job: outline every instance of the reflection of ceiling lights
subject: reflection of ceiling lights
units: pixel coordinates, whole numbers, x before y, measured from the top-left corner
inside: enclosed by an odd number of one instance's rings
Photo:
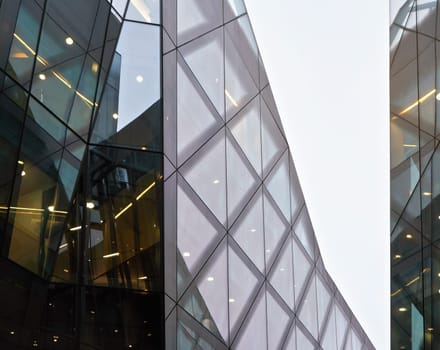
[[[103,258],[109,258],[119,256],[120,254],[119,252],[115,252],[115,253],[108,254],[103,256]]]
[[[140,0],[131,0],[131,5],[133,5],[141,16],[145,19],[146,22],[152,22],[151,15],[151,11],[144,1]]]
[[[252,233],[256,232],[256,229],[251,229],[250,232],[254,232]]]
[[[91,68],[92,72],[97,73],[98,71],[99,66],[95,61],[93,64],[92,62]]]
[[[239,107],[239,104],[237,102],[232,96],[229,92],[229,91],[225,89],[225,94],[226,96],[235,108]]]
[[[413,237],[413,235],[409,233],[404,236],[408,239],[412,239]]]
[[[90,201],[86,203],[86,207],[89,209],[93,209],[95,206],[96,205],[92,202]]]
[[[190,257],[190,252],[184,252],[183,255],[183,257]]]
[[[420,104],[424,102],[437,91],[434,89],[432,90],[426,94],[409,106],[400,112],[399,115],[402,115],[408,112]]]
[[[72,227],[68,230],[72,231],[76,231],[81,230],[82,226],[74,226],[76,227]]]
[[[433,194],[430,192],[423,192],[423,195],[426,196],[430,196]]]
[[[139,279],[137,280],[145,280],[149,278],[146,276],[142,276],[137,278]]]
[[[403,147],[410,148],[415,148],[418,146],[415,144],[403,144]]]
[[[22,169],[21,176],[25,176],[26,174],[27,173],[23,170]]]
[[[73,45],[74,41],[71,37],[67,37],[65,40],[65,43],[70,46]]]
[[[436,99],[440,101],[440,93],[436,95]]]
[[[18,160],[17,163],[21,165],[24,165],[24,161],[20,160]]]
[[[400,312],[406,312],[407,310],[407,308],[405,307],[401,307],[397,310]]]
[[[46,75],[42,73],[40,74],[39,75],[39,79],[42,80],[46,80]]]
[[[143,78],[144,79],[142,75],[138,75],[137,77],[136,75],[136,81],[139,83],[143,82]]]
[[[210,276],[207,278],[207,281],[211,282],[214,281],[214,277]]]
[[[394,258],[396,259],[400,259],[402,256],[399,254],[395,254]]]
[[[221,182],[217,179],[216,178],[213,182],[213,184],[218,184]]]
[[[51,206],[48,206],[48,210],[51,212],[54,212],[55,208],[52,204]]]
[[[113,113],[112,118],[115,120],[117,120],[119,117],[118,113]]]
[[[234,303],[235,301],[235,299],[231,298],[229,299],[229,303]]]

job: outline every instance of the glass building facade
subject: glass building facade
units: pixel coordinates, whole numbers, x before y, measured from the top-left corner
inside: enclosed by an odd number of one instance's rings
[[[243,2],[239,0],[0,0],[0,272],[0,292],[3,302],[0,312],[0,347],[7,349],[207,349],[284,349],[367,350],[374,349],[324,267],[280,119]]]
[[[391,137],[391,299],[392,349],[434,350],[440,348],[440,200],[440,152],[438,148],[440,95],[439,84],[439,36],[438,1],[403,1],[391,0],[390,60],[391,114],[390,121]]]

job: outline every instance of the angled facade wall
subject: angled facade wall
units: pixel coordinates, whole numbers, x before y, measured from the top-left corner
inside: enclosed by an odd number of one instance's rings
[[[392,1],[390,73],[391,91],[391,233],[391,299],[392,349],[436,349],[440,347],[439,332],[440,327],[439,308],[440,292],[439,248],[439,220],[438,199],[440,188],[439,176],[440,162],[438,144],[439,122],[438,124],[439,94],[438,56],[439,48],[438,39],[440,35],[438,28],[438,2],[406,1]]]
[[[9,349],[41,348],[90,349],[374,349],[324,268],[275,103],[246,11],[242,1],[98,0],[4,0],[0,2],[0,130],[2,179],[0,190],[0,293],[8,302],[0,312],[0,345]]]

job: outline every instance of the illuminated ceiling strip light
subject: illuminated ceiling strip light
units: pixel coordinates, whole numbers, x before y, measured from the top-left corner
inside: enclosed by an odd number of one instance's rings
[[[76,226],[69,229],[71,231],[76,231],[81,230],[82,226]]]
[[[403,289],[401,288],[397,290],[391,294],[391,297],[393,297],[397,295],[401,292],[402,292]]]
[[[420,276],[417,276],[405,284],[406,288],[407,287],[413,284],[419,280],[420,278]]]
[[[115,252],[115,253],[108,254],[103,256],[103,258],[109,258],[119,256],[120,254],[119,252]]]
[[[436,92],[436,89],[434,89],[432,90],[423,96],[418,100],[400,112],[399,115],[402,115],[408,112],[417,106],[425,101]]]
[[[237,102],[225,88],[225,94],[226,96],[235,107],[239,107],[238,103]]]
[[[65,244],[61,244],[59,247],[59,249],[62,249],[67,247],[68,245],[68,243],[63,243]]]
[[[60,74],[54,71],[52,71],[52,74],[58,79],[65,85],[70,89],[72,89],[72,86],[69,81]]]
[[[138,280],[145,280],[149,277],[145,276],[141,276],[143,277],[139,277]]]
[[[0,207],[1,210],[6,210],[11,209],[18,210],[29,211],[33,211],[44,212],[44,209],[36,208],[17,207],[12,207],[12,206],[10,207]]]
[[[36,54],[36,53],[21,37],[17,34],[15,33],[13,34],[16,39],[30,52],[31,52],[31,54],[35,56]]]
[[[117,219],[125,212],[131,207],[132,207],[133,203],[130,203],[118,213],[116,214],[114,218]]]
[[[51,213],[64,214],[68,214],[68,212],[66,211],[54,210],[52,211],[51,212]]]
[[[140,200],[146,193],[154,187],[156,183],[154,182],[151,184],[142,192],[136,197],[136,200]]]
[[[418,146],[415,144],[403,144],[403,147],[412,148],[414,148]]]
[[[94,106],[98,106],[98,104],[96,103],[94,103],[84,95],[77,90],[75,90],[75,93],[88,104],[91,106],[96,105]]]

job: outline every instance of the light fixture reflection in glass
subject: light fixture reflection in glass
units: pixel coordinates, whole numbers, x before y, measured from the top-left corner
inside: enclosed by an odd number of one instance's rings
[[[120,117],[119,116],[118,113],[113,113],[112,116],[113,119],[116,120]]]
[[[145,280],[149,278],[146,276],[142,276],[137,278],[139,279],[137,280]]]
[[[251,229],[250,232],[254,232],[252,233],[256,232],[256,229]]]
[[[417,144],[403,144],[403,147],[410,148],[416,148],[417,146]]]
[[[39,79],[44,81],[45,79],[46,81],[46,75],[42,73],[40,73],[38,77],[39,77]]]
[[[138,83],[142,83],[144,79],[142,75],[138,75],[136,76],[136,80]]]
[[[190,257],[191,253],[190,255],[190,252],[184,252],[183,255],[183,257]]]
[[[401,312],[406,312],[407,310],[407,308],[405,307],[399,307],[398,311]]]
[[[95,204],[93,202],[89,201],[86,203],[86,207],[89,209],[93,209],[95,206]]]
[[[231,298],[229,299],[229,303],[234,303],[235,301],[235,299]]]
[[[423,192],[423,195],[426,196],[430,196],[433,194],[430,192]]]
[[[409,233],[404,236],[408,239],[412,239],[413,237],[413,235]]]
[[[440,93],[436,95],[436,99],[440,101]]]
[[[394,258],[396,259],[400,259],[402,256],[399,254],[395,254]]]
[[[103,258],[109,258],[119,256],[120,254],[119,252],[115,252],[115,253],[108,254],[103,256]]]
[[[214,281],[214,277],[210,276],[207,278],[207,281],[211,282]]]
[[[20,160],[19,160],[16,162],[20,165],[24,165],[24,161]]]
[[[27,173],[23,170],[22,169],[21,176],[25,176],[26,174]]]
[[[217,179],[216,178],[213,182],[213,184],[218,184],[221,182]]]
[[[48,206],[48,210],[51,212],[54,212],[55,208],[52,204],[51,206]]]
[[[74,41],[71,37],[67,37],[65,40],[65,43],[70,46],[73,45]]]

